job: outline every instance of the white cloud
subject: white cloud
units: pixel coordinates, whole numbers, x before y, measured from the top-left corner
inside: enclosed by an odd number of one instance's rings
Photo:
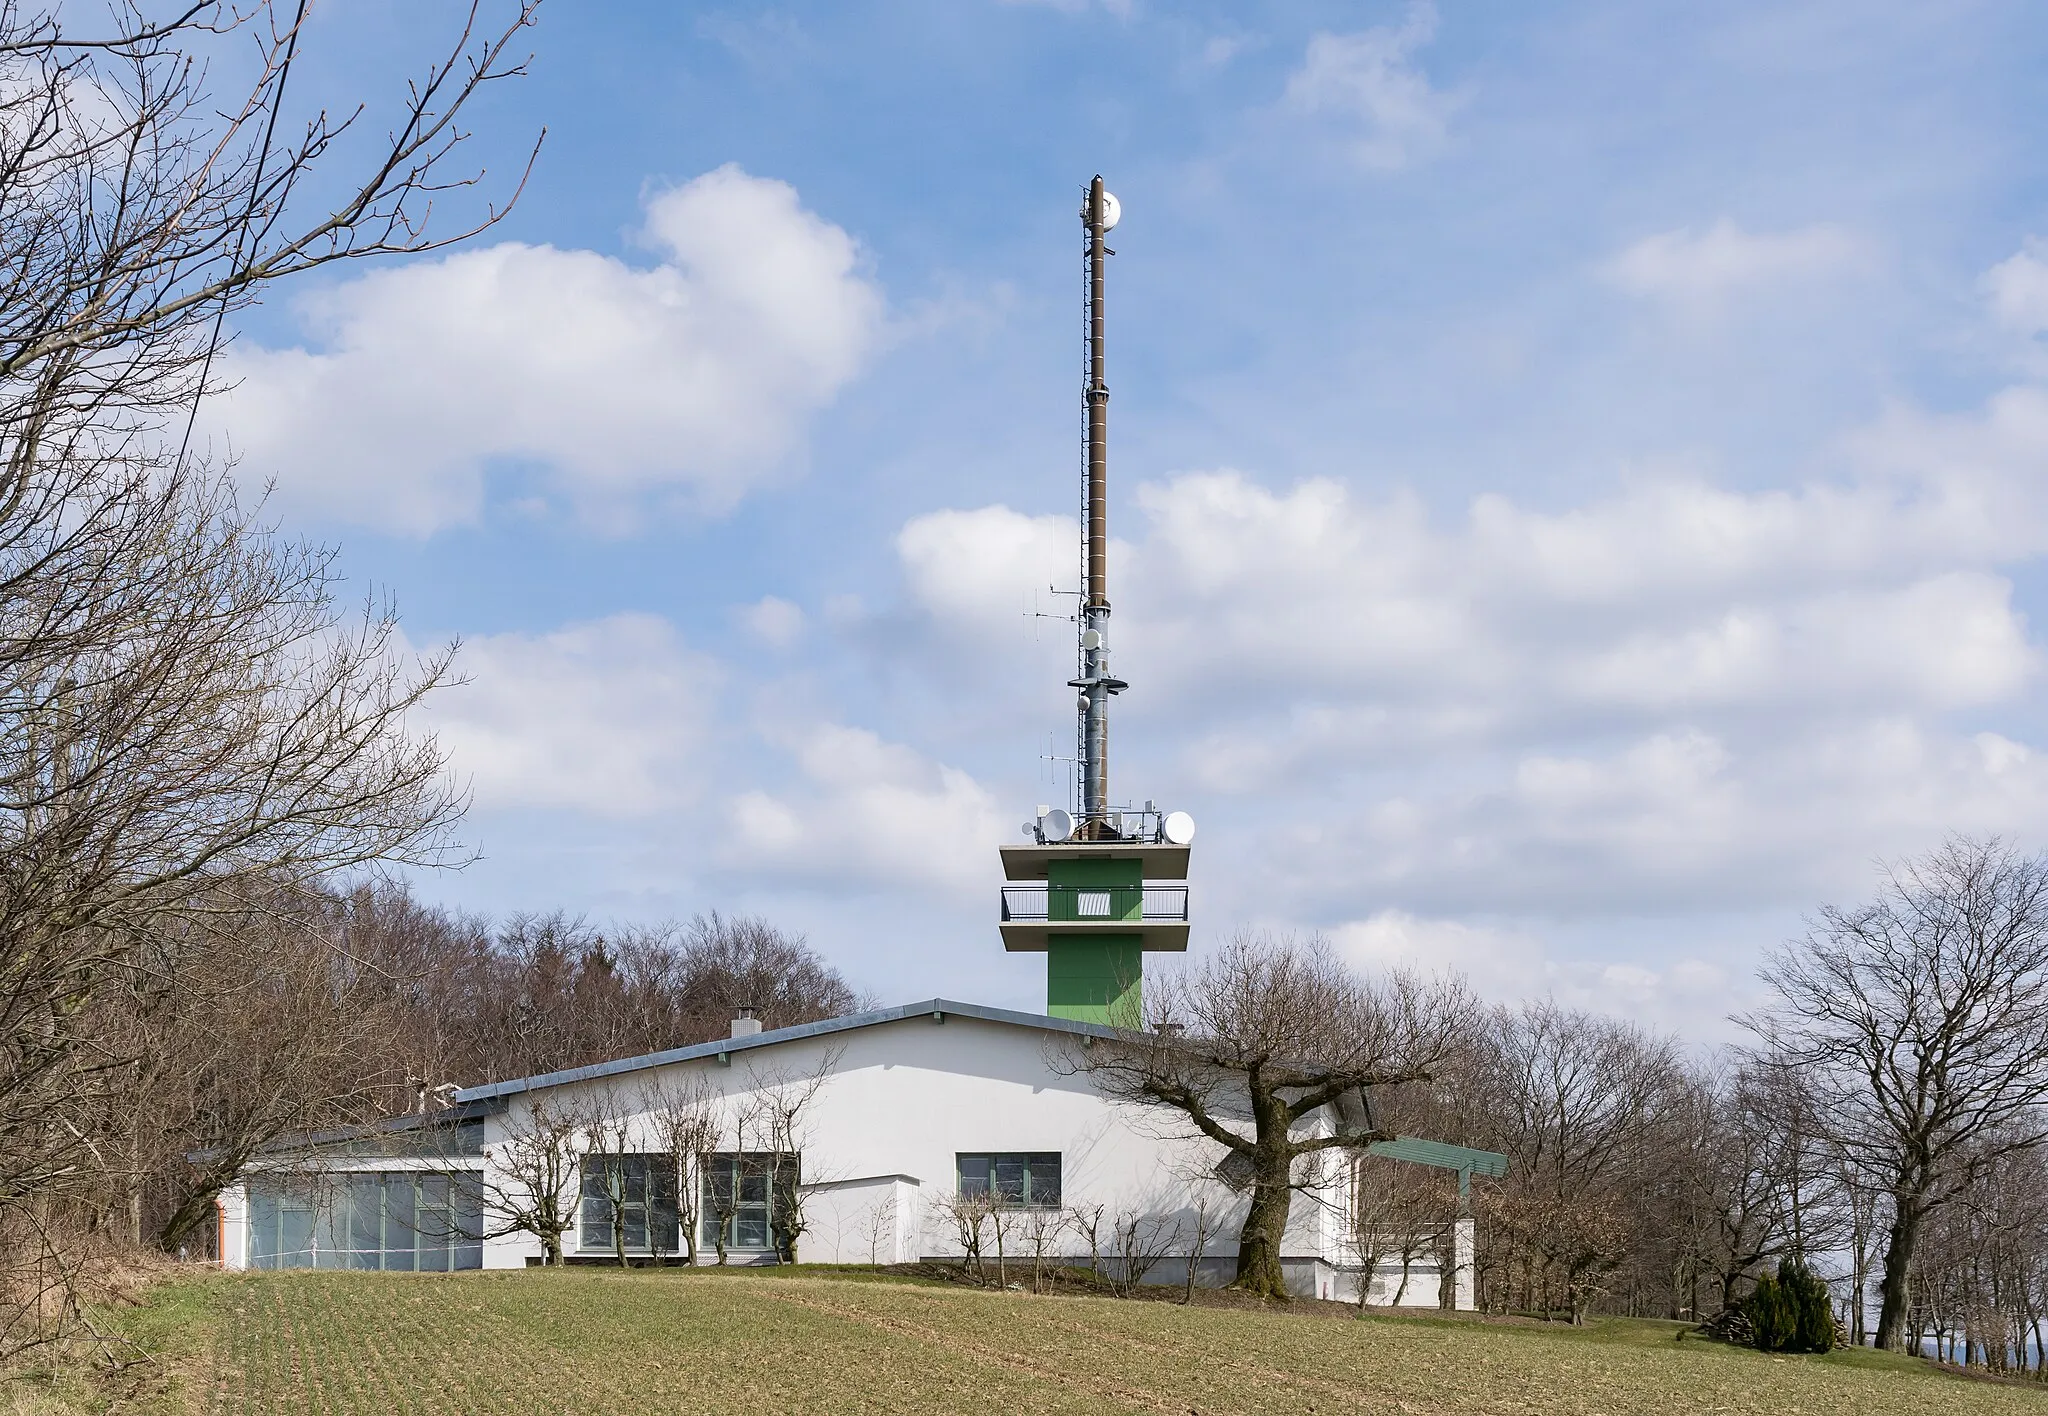
[[[1444,143],[1449,117],[1461,100],[1436,88],[1414,62],[1414,54],[1435,36],[1435,5],[1417,0],[1399,27],[1376,27],[1352,34],[1318,33],[1309,40],[1302,66],[1289,77],[1284,97],[1285,106],[1298,114],[1338,121],[1347,132],[1351,154],[1364,167],[1386,171],[1407,167],[1434,154]]]
[[[1810,286],[1869,269],[1872,257],[1863,241],[1835,225],[1820,224],[1778,233],[1749,234],[1725,217],[1703,231],[1686,228],[1651,235],[1631,245],[1606,263],[1602,273],[1617,287],[1630,295],[1663,302],[1688,315],[1701,318],[1717,313],[1736,297],[1759,289]]]
[[[249,478],[275,478],[287,503],[379,527],[423,535],[479,516],[494,469],[518,469],[585,518],[617,525],[651,500],[716,513],[785,465],[801,447],[805,422],[861,370],[880,333],[884,302],[847,233],[802,207],[794,188],[727,166],[648,199],[643,237],[662,259],[646,269],[591,251],[507,243],[373,272],[336,285],[299,305],[311,347],[230,346],[222,363],[240,386],[209,406]]]
[[[2027,336],[2048,330],[2048,245],[2037,238],[2029,238],[2020,251],[1991,268],[1982,279],[1994,319],[2000,324]]]
[[[739,609],[739,618],[746,629],[765,644],[778,649],[787,649],[801,637],[805,627],[806,618],[800,606],[776,596],[770,595]]]
[[[1531,932],[1386,909],[1336,927],[1331,936],[1340,953],[1361,969],[1404,967],[1424,972],[1449,971],[1464,975],[1483,999],[1506,1004],[1548,996],[1567,1006],[1595,1010],[1678,1032],[1692,1042],[1712,1041],[1738,1033],[1725,1016],[1747,991],[1738,979],[1748,968],[1747,950],[1739,960],[1700,958],[1696,940],[1681,950],[1645,948],[1639,960],[1560,956],[1557,943]]]
[[[693,797],[701,771],[701,754],[722,673],[714,661],[688,650],[666,620],[643,614],[621,614],[540,634],[509,633],[476,637],[463,643],[456,669],[469,680],[432,696],[423,712],[459,775],[471,780],[479,809],[557,808],[608,818],[644,818],[673,808]]]
[[[1049,587],[1071,588],[1076,578],[1078,523],[1074,518],[1050,515],[1030,517],[1000,505],[968,511],[942,510],[912,519],[897,535],[897,550],[919,604],[943,624],[959,625],[977,634],[988,626],[1015,617],[1044,601]]]
[[[1731,972],[1724,964],[1687,955],[1645,963],[1611,960],[1558,958],[1548,942],[1529,932],[1387,909],[1337,927],[1331,937],[1339,952],[1361,969],[1403,967],[1426,973],[1443,971],[1463,974],[1486,1000],[1506,1002],[1549,996],[1563,1003],[1678,1029],[1694,1040],[1724,1031],[1714,1016],[1726,1010],[1731,990]]]
[[[1461,518],[1436,519],[1412,496],[1367,501],[1332,479],[1270,489],[1235,471],[1184,475],[1135,489],[1141,522],[1113,556],[1121,722],[1181,757],[1173,777],[1208,794],[1207,818],[1243,816],[1239,887],[1247,898],[1295,898],[1310,918],[1355,917],[1361,901],[1454,917],[1472,911],[1637,912],[1806,902],[1866,873],[1870,857],[1917,847],[1946,829],[2048,831],[2048,774],[2035,747],[1982,721],[2025,704],[2043,665],[2002,564],[2048,550],[2048,522],[2031,468],[2048,452],[2048,399],[2015,391],[1969,419],[1898,415],[1843,449],[1867,468],[1862,478],[1750,493],[1677,478],[1646,480],[1573,508],[1538,511],[1496,494],[1475,498]],[[905,526],[897,543],[912,598],[956,643],[1014,640],[1019,594],[1050,574],[1072,583],[1073,523],[990,507],[922,516]],[[1276,793],[1298,804],[1279,822],[1265,814]]]
[[[1387,909],[1362,920],[1344,923],[1331,932],[1332,941],[1341,954],[1363,968],[1401,967],[1429,973],[1442,971],[1460,973],[1479,981],[1489,997],[1518,997],[1541,992],[1545,978],[1540,941],[1524,933],[1448,919],[1421,917],[1407,911]]]
[[[1213,35],[1204,42],[1199,53],[1199,63],[1203,68],[1218,69],[1226,66],[1251,47],[1251,41],[1242,35]]]
[[[790,791],[749,790],[733,798],[728,815],[730,830],[720,849],[721,862],[733,872],[768,876],[785,883],[871,890],[907,885],[958,893],[994,879],[993,845],[1008,836],[993,796],[965,771],[940,764],[865,729],[820,723],[794,734],[787,745],[803,780]]]
[[[1953,565],[1978,559],[2008,535],[1981,518],[1964,497],[1875,487],[1813,487],[1798,493],[1737,494],[1695,483],[1645,483],[1616,498],[1565,512],[1530,512],[1494,495],[1475,500],[1463,525],[1440,530],[1410,497],[1361,504],[1338,482],[1314,479],[1277,493],[1233,472],[1188,475],[1137,489],[1147,535],[1115,549],[1118,623],[1143,622],[1123,666],[1174,692],[1222,689],[1250,675],[1270,675],[1297,693],[1372,694],[1469,710],[1486,726],[1548,719],[1560,706],[1650,718],[1676,711],[1874,702],[1931,709],[2008,701],[2034,670],[2033,654],[2003,578]],[[966,634],[1000,636],[1029,588],[1051,577],[1072,582],[1073,522],[993,507],[920,516],[898,535],[911,593],[928,614]]]

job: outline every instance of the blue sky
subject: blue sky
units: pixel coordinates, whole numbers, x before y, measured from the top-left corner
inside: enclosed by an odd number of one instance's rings
[[[1039,758],[1070,735],[1066,637],[1049,584],[1072,584],[1078,473],[1078,190],[1098,170],[1124,203],[1109,298],[1119,708],[1113,789],[1196,814],[1197,947],[1245,924],[1328,931],[1356,960],[1462,967],[1500,998],[1545,992],[1710,1038],[1747,996],[1753,959],[1819,902],[1865,895],[1873,865],[1963,829],[2048,845],[2037,568],[2048,547],[2048,159],[2039,140],[2048,19],[2025,3],[1431,4],[842,3],[764,8],[559,3],[542,12],[531,76],[487,96],[475,148],[501,174],[545,124],[540,163],[511,218],[457,253],[328,273],[250,311],[225,362],[241,384],[203,419],[288,529],[338,543],[350,577],[394,592],[416,645],[461,637],[466,675],[428,714],[474,791],[475,867],[419,882],[425,896],[489,912],[563,907],[601,921],[748,909],[798,929],[865,990],[1038,1005],[1042,966],[997,944],[995,852],[1036,804],[1064,797]],[[439,37],[427,5],[354,0],[318,14],[295,103],[385,98]]]

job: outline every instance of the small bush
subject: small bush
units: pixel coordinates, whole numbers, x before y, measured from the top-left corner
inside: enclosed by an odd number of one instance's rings
[[[1828,1288],[1802,1262],[1789,1258],[1781,1261],[1776,1276],[1762,1275],[1743,1307],[1752,1327],[1754,1346],[1763,1351],[1826,1353],[1836,1345],[1837,1335]]]
[[[1789,1350],[1817,1353],[1829,1352],[1837,1343],[1837,1330],[1832,1310],[1831,1296],[1826,1285],[1800,1262],[1781,1262],[1778,1283],[1782,1297],[1792,1312],[1794,1320],[1794,1345]]]
[[[1783,1351],[1796,1334],[1796,1323],[1779,1283],[1773,1276],[1766,1274],[1758,1279],[1744,1306],[1750,1321],[1753,1344],[1760,1350],[1770,1352]]]

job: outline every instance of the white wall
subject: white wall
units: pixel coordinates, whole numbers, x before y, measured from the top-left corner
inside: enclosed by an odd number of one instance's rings
[[[811,1262],[893,1264],[913,1261],[919,1257],[923,1205],[922,1182],[914,1176],[895,1175],[860,1177],[805,1186],[805,1217],[809,1227],[799,1246],[799,1257]]]
[[[1065,1050],[1079,1042],[1070,1036],[950,1014],[940,1023],[927,1015],[730,1054],[728,1066],[706,1059],[549,1089],[551,1100],[570,1104],[606,1086],[630,1112],[649,1111],[653,1089],[695,1074],[736,1106],[754,1089],[828,1072],[811,1109],[803,1150],[803,1178],[816,1194],[806,1212],[814,1228],[799,1245],[799,1258],[822,1262],[868,1262],[874,1208],[885,1200],[877,1177],[904,1177],[889,1190],[895,1251],[904,1258],[954,1256],[961,1248],[941,1205],[956,1191],[956,1154],[986,1152],[1059,1152],[1065,1205],[1104,1207],[1103,1239],[1116,1215],[1143,1212],[1191,1227],[1193,1197],[1205,1194],[1217,1219],[1207,1255],[1233,1256],[1242,1203],[1208,1177],[1221,1149],[1205,1139],[1189,1139],[1170,1113],[1117,1106],[1099,1095]],[[1286,1252],[1308,1258],[1329,1255],[1334,1231],[1326,1206],[1298,1201]],[[541,1249],[529,1236],[509,1236],[486,1244],[486,1267],[518,1266]],[[487,1147],[524,1122],[531,1094],[514,1094],[506,1115],[488,1123]],[[1069,1235],[1060,1246],[1068,1257],[1086,1255],[1086,1241]],[[635,1147],[660,1148],[643,1115]],[[1185,1238],[1172,1252],[1185,1256]]]

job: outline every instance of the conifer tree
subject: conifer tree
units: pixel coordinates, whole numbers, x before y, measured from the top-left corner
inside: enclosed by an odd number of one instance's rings
[[[1824,1282],[1816,1276],[1799,1260],[1788,1258],[1780,1261],[1777,1287],[1792,1324],[1792,1338],[1785,1350],[1818,1353],[1830,1351],[1836,1343],[1837,1334],[1829,1290]]]
[[[1754,1288],[1745,1303],[1745,1309],[1750,1319],[1755,1347],[1763,1351],[1772,1352],[1785,1350],[1796,1334],[1796,1323],[1779,1280],[1768,1274],[1759,1277]]]

